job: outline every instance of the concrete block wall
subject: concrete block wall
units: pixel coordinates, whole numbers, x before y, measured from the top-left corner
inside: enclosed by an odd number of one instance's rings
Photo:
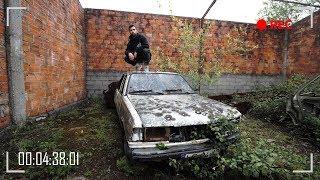
[[[108,90],[108,85],[112,83],[113,82],[119,81],[124,72],[110,71],[87,71],[87,75],[86,84],[89,97],[90,96],[102,96],[103,92],[103,90]]]
[[[260,85],[267,86],[280,83],[282,79],[280,75],[252,75],[246,74],[248,75],[230,74],[223,74],[214,85],[208,86],[206,85],[202,86],[201,90],[204,94],[211,95],[221,95],[253,91],[256,87]],[[87,71],[87,88],[89,96],[97,96],[102,97],[103,90],[108,90],[108,85],[114,82],[119,81],[121,77],[124,72],[115,71],[109,70],[111,71]]]
[[[268,86],[280,83],[282,80],[281,76],[277,75],[254,75],[246,74],[242,75],[238,74],[223,74],[214,85],[210,86],[206,86],[202,87],[203,92],[204,92],[209,95],[226,95],[236,93],[240,93],[253,91],[257,86]]]

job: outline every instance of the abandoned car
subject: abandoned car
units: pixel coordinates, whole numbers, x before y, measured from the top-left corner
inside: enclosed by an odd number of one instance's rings
[[[299,124],[297,123],[300,122],[309,115],[320,118],[320,75],[319,75],[314,78],[306,83],[300,86],[296,91],[289,99],[287,103],[286,111],[290,116],[295,124]]]
[[[128,72],[122,76],[119,87],[115,92],[114,100],[117,111],[125,132],[124,149],[127,156],[132,159],[147,160],[161,159],[170,157],[187,158],[196,155],[208,155],[214,151],[212,146],[208,146],[210,139],[206,138],[192,138],[191,131],[199,129],[208,124],[218,122],[221,116],[228,117],[228,120],[235,122],[240,122],[241,113],[234,108],[220,102],[201,96],[196,93],[182,76],[176,73],[164,72]],[[228,133],[227,138],[228,141],[233,141],[238,138],[238,133]]]

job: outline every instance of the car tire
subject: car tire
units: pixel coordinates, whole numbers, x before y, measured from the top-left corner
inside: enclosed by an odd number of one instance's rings
[[[123,148],[124,154],[129,161],[132,161],[132,157],[130,149],[127,141],[126,140],[125,134],[123,140],[124,141],[123,144]]]

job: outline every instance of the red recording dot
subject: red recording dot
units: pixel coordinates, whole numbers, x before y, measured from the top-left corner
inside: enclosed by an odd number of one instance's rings
[[[264,19],[260,19],[257,21],[257,25],[256,23],[257,28],[261,31],[265,29],[266,29],[267,25],[267,23]]]

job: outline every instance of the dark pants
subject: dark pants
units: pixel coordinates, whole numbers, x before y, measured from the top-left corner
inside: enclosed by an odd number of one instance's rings
[[[151,54],[150,49],[144,48],[146,49],[138,48],[137,51],[137,56],[134,60],[130,60],[127,54],[124,59],[125,61],[126,62],[134,66],[138,63],[143,63],[147,65],[150,63],[151,58]]]

